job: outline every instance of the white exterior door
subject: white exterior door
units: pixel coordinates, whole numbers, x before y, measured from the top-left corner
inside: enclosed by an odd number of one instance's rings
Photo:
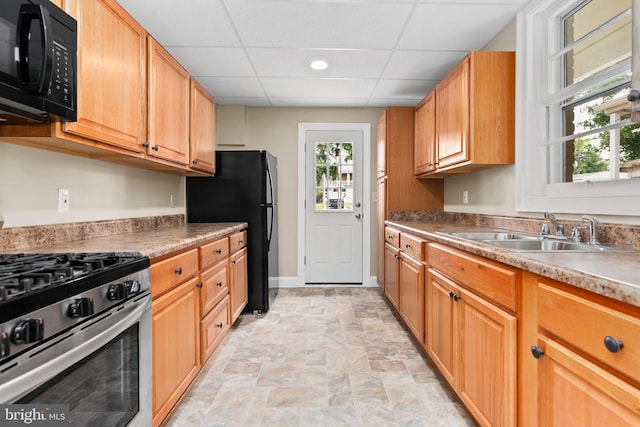
[[[304,284],[363,284],[363,255],[369,257],[369,251],[363,251],[363,217],[365,212],[363,198],[363,158],[364,132],[360,130],[305,130],[304,135],[305,163],[304,198],[305,243],[304,250]]]

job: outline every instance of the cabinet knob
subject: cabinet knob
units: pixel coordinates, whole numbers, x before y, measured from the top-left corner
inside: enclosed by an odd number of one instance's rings
[[[179,267],[175,269],[174,272],[179,275],[183,274],[182,273],[182,269],[183,268]]]
[[[231,265],[235,265],[237,261],[235,260],[234,259],[231,263],[233,264]]]
[[[531,348],[531,352],[534,358],[538,359],[543,355],[545,354],[544,349],[541,348],[536,346],[532,346]]]
[[[449,294],[450,298],[454,298],[452,297],[456,294],[452,291],[450,291]]]
[[[624,346],[623,342],[611,336],[607,336],[604,338],[604,342],[605,346],[610,352],[615,353],[621,350]]]
[[[461,298],[461,296],[455,293],[454,294],[453,298],[455,302],[459,301]]]
[[[200,283],[197,283],[196,287],[198,288],[202,288],[203,287],[203,283],[202,282],[198,282]]]
[[[410,247],[411,249],[411,245],[407,243],[405,246],[405,248],[409,249]]]
[[[218,287],[222,287],[222,282],[217,282],[216,285]]]
[[[216,326],[221,329],[223,328],[223,323],[221,322],[216,325]]]
[[[216,254],[220,255],[222,252],[223,251],[219,248],[215,250]]]
[[[635,90],[631,90],[627,96],[628,101],[633,102],[640,100],[640,91],[633,89]]]
[[[159,146],[158,145],[154,145],[152,148],[152,150],[153,150],[157,152],[159,150]]]
[[[148,141],[144,141],[146,142],[142,143],[142,147],[147,148],[148,148],[150,144],[149,143]]]
[[[198,161],[197,160],[193,160],[192,163],[193,165],[197,165],[198,163]]]

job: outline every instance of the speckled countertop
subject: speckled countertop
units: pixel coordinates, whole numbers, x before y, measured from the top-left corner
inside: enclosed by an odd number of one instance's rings
[[[37,253],[42,252],[133,252],[145,255],[152,259],[162,257],[176,251],[198,246],[204,243],[215,239],[247,228],[247,223],[241,222],[221,223],[177,224],[155,229],[151,229],[113,234],[72,241],[56,243],[52,245],[35,245],[20,249],[19,252]]]
[[[452,231],[473,230],[483,230],[509,227],[491,227],[469,224],[458,224],[440,221],[423,221],[400,219],[393,219],[385,223],[420,236],[432,242],[438,242],[541,275],[608,297],[640,307],[640,251],[630,252],[611,252],[607,253],[579,252],[556,253],[516,252],[495,247],[488,244],[463,239],[440,233]]]

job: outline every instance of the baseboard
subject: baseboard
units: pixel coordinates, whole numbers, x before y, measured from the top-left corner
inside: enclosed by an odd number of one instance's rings
[[[317,285],[315,284],[311,285],[307,285],[301,282],[298,277],[279,277],[279,288],[296,288],[308,286],[321,287],[335,287],[340,286],[377,287],[377,280],[375,276],[370,276],[367,281],[361,285],[341,285],[337,284]]]

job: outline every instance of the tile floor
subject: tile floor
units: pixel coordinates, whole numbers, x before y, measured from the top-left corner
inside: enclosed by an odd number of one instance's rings
[[[169,423],[169,427],[258,426],[376,426],[438,426],[449,427],[474,426],[473,422],[436,376],[428,361],[422,356],[376,288],[333,287],[281,289],[270,311],[264,315],[242,315],[214,356],[207,363],[199,379]]]

